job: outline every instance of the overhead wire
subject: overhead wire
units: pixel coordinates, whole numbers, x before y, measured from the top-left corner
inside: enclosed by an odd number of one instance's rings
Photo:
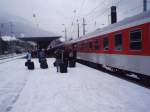
[[[78,9],[78,13],[79,13],[78,15],[77,15],[77,9],[73,19],[71,23],[71,27],[70,27],[70,34],[72,32],[72,27],[74,31],[73,32],[74,34],[76,34],[76,31],[74,30],[77,27],[73,28],[74,25],[74,21],[76,21],[77,20],[77,22],[79,22],[79,15],[82,12],[82,9],[83,9],[84,5],[85,4],[86,0],[84,0],[81,2],[81,5],[80,8]],[[76,17],[77,16],[77,17]]]
[[[95,25],[96,21],[93,20],[97,20],[95,19],[99,18],[103,16],[107,13],[109,13],[107,12],[111,9],[110,8],[111,5],[112,7],[112,4],[110,4],[110,6],[108,6],[106,6],[105,10],[101,11],[101,13],[100,13],[94,17],[89,20],[88,19],[88,24],[91,24],[93,21]],[[119,1],[114,4],[116,6],[118,6],[121,1],[122,0],[118,0]]]
[[[99,13],[102,8],[102,7],[99,7],[103,4],[104,7],[104,5],[105,4],[107,3],[106,0],[101,1],[100,3],[97,3],[99,4],[90,11],[84,15],[82,16],[87,19],[87,18],[92,18],[93,21],[93,16],[96,17],[93,15],[99,14]],[[89,20],[87,22],[89,25]],[[106,7],[107,7],[109,6],[105,6]],[[91,20],[92,19],[90,19],[90,20]]]
[[[100,7],[100,5],[105,3],[107,1],[105,0],[104,0],[101,2],[89,12],[83,16],[86,16],[91,15],[94,11]]]
[[[87,18],[88,16],[89,18],[92,17],[92,19],[89,20],[92,21],[96,18],[100,16],[103,16],[110,8],[108,8],[106,10],[102,11],[102,13],[101,14],[99,14],[93,18],[93,16],[96,14],[99,13],[99,10],[100,10],[99,8],[102,8],[100,7],[101,4],[105,4],[106,3],[106,0],[104,0],[99,3],[98,4],[96,7],[94,7],[91,11],[84,15],[83,15],[83,17]],[[81,6],[83,8],[83,5],[85,3],[85,0],[83,0],[83,2],[81,3],[82,5]],[[77,18],[79,22],[80,20],[82,20],[82,18],[81,19]],[[121,0],[119,2],[117,2],[117,5]],[[105,6],[105,7],[108,7],[108,6]],[[74,22],[74,19],[73,19],[73,22]],[[104,6],[104,5],[103,5]],[[96,11],[97,10],[97,11]],[[95,12],[96,11],[96,12]],[[95,12],[95,13],[94,12]],[[93,14],[94,14],[94,15]],[[93,15],[93,16],[92,16]],[[88,22],[89,22],[89,21]]]
[[[106,0],[101,1],[96,7],[93,8],[92,10],[83,16],[84,17],[87,18],[87,17],[90,17],[93,13],[94,15],[92,17],[96,14],[99,13],[99,11],[100,9],[99,8],[100,8],[100,5],[106,3]],[[70,32],[72,32],[72,28],[74,24],[74,20],[76,18],[76,15],[74,17],[72,23],[73,23],[73,25],[71,25]],[[83,0],[83,2],[81,3],[81,6],[83,8],[83,6],[85,2],[85,0]],[[73,34],[76,34],[76,30],[73,31]],[[81,19],[77,18],[78,19],[78,22],[83,19],[82,18]],[[102,14],[106,12],[102,12]],[[98,10],[97,12],[94,11]],[[80,10],[82,9],[80,8]],[[107,10],[108,10],[108,7]],[[78,16],[79,17],[79,15]],[[106,6],[107,7],[107,6]],[[98,9],[99,9],[99,10]],[[95,12],[95,13],[94,12]],[[96,16],[97,17],[97,16]],[[93,19],[92,19],[93,20]],[[88,21],[89,22],[89,21]],[[76,27],[75,27],[76,28]]]
[[[99,5],[98,5],[91,10],[91,11],[84,15],[85,19],[87,17],[91,18],[91,19],[87,21],[88,23],[89,24],[94,21],[95,22],[94,20],[100,17],[104,16],[104,14],[105,14],[110,10],[110,6],[112,6],[112,5],[112,3],[109,7],[108,5],[104,7],[107,7],[102,11],[100,11],[102,12],[97,15],[96,14],[98,13],[92,13],[96,11],[96,10],[100,10],[99,7]],[[127,11],[123,12],[124,14],[130,11],[133,11],[142,6],[141,4],[140,6],[133,8]],[[118,7],[120,5],[121,1],[122,0],[118,0],[115,4],[113,4],[114,5]],[[98,4],[101,4],[105,2],[105,0],[100,3]],[[89,16],[92,14],[94,14],[92,17],[92,18]],[[84,3],[84,2],[83,1],[83,3]],[[94,17],[94,15],[95,15],[95,16]]]
[[[123,12],[117,13],[123,15],[128,13],[129,12],[136,10],[139,8],[142,8],[143,5],[139,5],[131,9],[127,10]]]
[[[111,10],[110,9],[110,6],[112,6],[112,3],[111,5],[106,7],[105,10],[104,10],[93,18],[89,20],[89,22],[93,22],[93,20],[103,16],[103,15],[107,13],[107,11]],[[118,7],[118,6],[121,1],[122,0],[117,0],[119,1],[114,4],[114,5]]]

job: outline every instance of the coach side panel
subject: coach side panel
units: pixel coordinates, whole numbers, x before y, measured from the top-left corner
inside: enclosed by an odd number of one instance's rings
[[[112,36],[109,36],[112,38],[108,40],[111,42],[110,49],[107,51],[101,51],[103,50],[103,46],[102,44],[101,47],[99,53],[95,52],[78,52],[78,58],[84,60],[88,61],[105,65],[110,66],[117,68],[122,69],[129,71],[136,72],[134,73],[139,73],[147,75],[150,75],[150,69],[149,71],[150,63],[150,24],[146,24],[145,26],[134,27],[123,31],[121,31],[125,33],[123,33],[124,39],[122,40],[124,40],[123,44],[124,47],[122,51],[118,51],[120,52],[114,50],[114,45],[113,47],[114,42],[113,41]],[[142,50],[136,51],[130,50],[129,46],[130,42],[130,37],[129,35],[130,31],[135,30],[137,29],[141,29],[142,31]],[[101,41],[100,44],[101,44],[103,43]]]

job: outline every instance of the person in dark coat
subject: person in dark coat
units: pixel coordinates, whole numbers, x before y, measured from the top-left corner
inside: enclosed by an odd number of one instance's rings
[[[76,50],[73,50],[73,58],[75,61],[77,57],[77,53]]]
[[[69,67],[75,67],[76,65],[76,60],[77,54],[75,49],[71,50],[73,49],[70,49],[69,54]]]
[[[38,51],[38,55],[39,63],[43,62],[41,61],[46,61],[46,55],[44,49]]]
[[[27,61],[25,62],[25,66],[28,66],[31,61],[32,55],[31,56],[31,52],[32,51],[28,50],[26,56]]]
[[[57,49],[54,54],[54,55],[56,59],[55,63],[56,62],[57,71],[58,73],[60,69],[60,65],[62,62],[62,51],[58,49]]]
[[[67,67],[68,65],[69,57],[69,53],[68,49],[65,49],[63,52],[63,62],[64,62]]]

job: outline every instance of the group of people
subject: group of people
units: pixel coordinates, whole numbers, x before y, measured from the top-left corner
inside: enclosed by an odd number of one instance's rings
[[[76,52],[68,49],[61,50],[63,49],[57,49],[54,53],[54,57],[56,58],[56,62],[55,60],[54,64],[57,68],[57,72],[61,72],[61,68],[62,66],[63,68],[62,69],[66,69],[68,66],[73,67],[75,67],[76,56]]]
[[[39,49],[37,52],[37,56],[39,60],[40,66],[43,70],[44,69],[48,68],[48,66],[46,58],[46,54],[44,49]],[[32,62],[31,63],[32,53],[29,49],[26,56],[27,62],[25,64],[26,67],[27,65],[28,69],[32,69],[33,71],[34,67],[34,62]]]
[[[69,49],[57,49],[56,51],[55,49],[54,56],[56,59],[54,63],[54,67],[55,65],[57,69],[57,73],[58,72],[66,73],[67,72],[67,68],[68,66],[71,67],[75,67],[76,55],[76,53],[73,49],[73,51]],[[41,63],[46,61],[46,57],[47,57],[44,49],[41,49],[37,51],[37,57],[39,61],[40,64],[41,64],[43,64]],[[26,56],[27,62],[31,62],[32,54],[30,50],[29,49]],[[39,65],[41,66],[42,66],[42,65]]]
[[[37,56],[39,60],[40,63],[42,60],[46,60],[46,54],[44,49],[39,49],[37,52]],[[32,55],[31,51],[29,50],[28,49],[26,57],[27,61],[31,61]]]

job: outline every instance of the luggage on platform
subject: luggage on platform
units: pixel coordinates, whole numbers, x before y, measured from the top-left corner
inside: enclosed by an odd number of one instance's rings
[[[67,67],[65,63],[61,63],[60,66],[60,73],[67,73]]]
[[[63,61],[66,66],[68,67],[68,64],[69,60],[68,59],[64,59]]]
[[[25,66],[28,67],[28,65],[31,61],[32,60],[28,60],[25,62]]]
[[[49,68],[48,67],[47,61],[46,60],[42,60],[40,64],[40,68],[45,69]]]
[[[28,63],[27,66],[29,70],[34,70],[34,62],[30,61],[31,62],[26,62]]]
[[[26,68],[27,67],[29,62],[27,60],[25,63]]]
[[[75,67],[76,65],[76,61],[74,60],[69,60],[69,67]]]

